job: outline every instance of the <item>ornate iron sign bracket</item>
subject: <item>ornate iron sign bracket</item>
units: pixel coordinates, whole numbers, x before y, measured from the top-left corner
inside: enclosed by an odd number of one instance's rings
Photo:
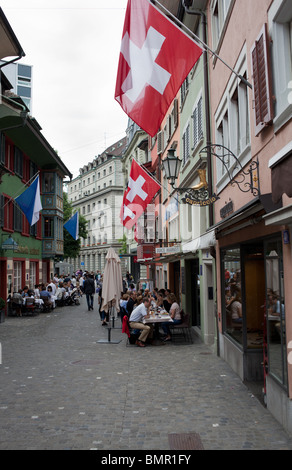
[[[244,170],[239,160],[230,149],[222,145],[216,144],[212,144],[203,148],[200,153],[209,153],[214,156],[220,160],[226,171],[230,180],[230,185],[232,186],[237,185],[238,189],[242,192],[251,192],[255,197],[260,196],[259,179],[259,164],[258,157],[256,160],[252,160],[247,170]]]

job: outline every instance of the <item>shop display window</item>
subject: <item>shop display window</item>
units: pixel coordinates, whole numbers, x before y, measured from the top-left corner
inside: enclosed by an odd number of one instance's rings
[[[225,332],[233,338],[238,343],[243,344],[243,327],[242,304],[242,280],[241,271],[240,248],[226,249],[222,253],[224,284],[224,297],[222,303],[225,311],[223,311],[225,322]]]
[[[267,333],[268,359],[268,367],[269,373],[273,375],[282,385],[287,386],[287,380],[286,326],[285,317],[284,290],[283,262],[281,240],[274,240],[266,243],[265,251],[266,257],[266,297]]]

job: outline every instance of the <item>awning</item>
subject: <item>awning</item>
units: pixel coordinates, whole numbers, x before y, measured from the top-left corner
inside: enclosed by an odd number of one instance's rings
[[[184,244],[182,244],[182,249],[183,253],[190,252],[195,252],[198,250],[207,249],[212,246],[216,246],[216,241],[215,230],[211,230],[213,231],[208,232],[203,235]]]

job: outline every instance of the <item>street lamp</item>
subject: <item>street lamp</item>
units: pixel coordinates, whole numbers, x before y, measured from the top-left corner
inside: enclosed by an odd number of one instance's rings
[[[182,161],[177,157],[175,155],[175,150],[173,149],[169,149],[167,155],[167,156],[162,162],[162,166],[164,173],[165,176],[169,181],[172,187],[174,187],[175,181],[178,178]]]

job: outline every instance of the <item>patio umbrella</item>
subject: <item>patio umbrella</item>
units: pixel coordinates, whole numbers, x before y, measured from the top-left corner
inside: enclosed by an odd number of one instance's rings
[[[111,315],[113,312],[113,308],[114,306],[116,311],[120,311],[120,306],[119,302],[121,294],[123,290],[121,267],[120,260],[118,256],[113,248],[109,248],[108,252],[106,256],[106,264],[103,275],[102,298],[102,305],[101,310],[107,312],[111,311]]]

